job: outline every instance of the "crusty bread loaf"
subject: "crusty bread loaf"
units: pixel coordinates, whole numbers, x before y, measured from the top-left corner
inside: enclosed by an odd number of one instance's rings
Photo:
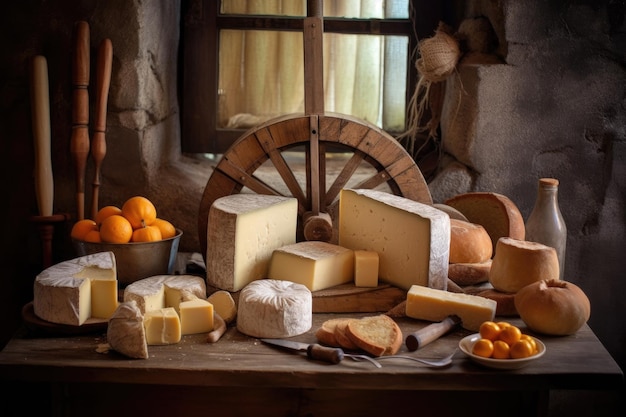
[[[346,327],[349,321],[357,319],[349,318],[333,318],[325,321],[322,325],[316,332],[316,337],[319,343],[329,346],[338,347],[345,349],[352,350],[359,349],[346,334]]]
[[[490,236],[492,241],[492,246],[495,254],[497,250],[496,246],[500,237],[509,237],[521,240],[525,239],[525,227],[522,215],[515,203],[507,197],[501,194],[490,192],[470,192],[455,196],[445,201],[446,204],[456,209],[465,215],[469,222],[482,225]]]
[[[468,222],[456,219],[450,219],[450,242],[449,263],[481,263],[491,259],[492,255],[493,247],[491,239],[485,228],[481,225]]]
[[[489,272],[493,261],[490,259],[485,262],[479,263],[460,263],[450,264],[448,270],[448,276],[450,280],[460,286],[474,285],[490,281],[489,280]]]
[[[403,342],[403,337],[401,329],[395,321],[382,313],[381,315],[365,317],[357,320],[349,321],[346,328],[346,333],[351,340],[361,349],[375,356],[394,355],[400,348]]]

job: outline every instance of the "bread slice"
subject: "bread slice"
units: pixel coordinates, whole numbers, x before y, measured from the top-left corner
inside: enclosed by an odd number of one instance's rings
[[[350,318],[334,318],[325,321],[316,331],[315,335],[319,343],[327,346],[338,347],[346,349],[354,350],[359,348],[348,338],[345,332],[346,327],[348,322],[356,319]]]
[[[525,239],[525,227],[522,215],[515,203],[507,197],[501,194],[490,192],[470,192],[455,196],[445,201],[446,204],[458,210],[472,223],[478,224],[483,226],[491,238],[493,248],[495,253],[498,240],[502,237],[509,237],[521,240]]]
[[[340,347],[344,349],[351,350],[356,350],[360,347],[352,341],[347,334],[347,328],[350,322],[358,320],[354,319],[347,318],[342,320],[338,322],[335,328],[335,336]]]
[[[385,315],[381,315],[366,317],[349,321],[346,328],[346,333],[351,340],[361,349],[375,356],[393,355],[399,351],[403,341],[403,337],[401,329],[394,320]]]

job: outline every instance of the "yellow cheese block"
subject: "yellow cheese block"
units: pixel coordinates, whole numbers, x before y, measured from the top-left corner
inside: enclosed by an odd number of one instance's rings
[[[447,214],[433,207],[399,196],[375,190],[359,190],[343,189],[340,195],[338,244],[349,249],[376,251],[379,256],[379,278],[407,291],[412,285],[421,285],[441,289],[447,289],[447,283],[450,243],[450,220]]]
[[[214,324],[214,306],[206,300],[200,299],[192,299],[194,300],[182,301],[179,305],[180,321],[181,329],[181,333],[185,335],[201,333],[207,333],[213,330]]]
[[[272,255],[267,278],[278,280],[285,280],[305,285],[311,292],[350,282],[354,280],[354,251],[327,242],[317,241],[303,241],[276,249]]]
[[[231,323],[235,318],[237,314],[237,307],[235,302],[230,292],[223,290],[219,290],[209,295],[208,300],[213,306],[216,313],[227,323]]]
[[[430,321],[440,321],[451,315],[456,315],[461,319],[463,328],[473,331],[478,331],[481,324],[485,321],[494,320],[497,302],[493,300],[478,296],[462,293],[454,293],[442,290],[415,285],[410,288],[407,295],[406,310],[406,315],[412,318]]]
[[[176,311],[173,307],[168,307],[157,310],[149,311],[144,314],[144,324],[146,341],[148,345],[165,345],[178,343],[181,339],[181,325],[179,317]]]
[[[109,319],[118,307],[118,281],[114,278],[109,279],[91,279],[91,316],[95,318]]]
[[[354,251],[355,263],[355,287],[378,287],[379,258],[378,253],[373,251],[356,250]]]

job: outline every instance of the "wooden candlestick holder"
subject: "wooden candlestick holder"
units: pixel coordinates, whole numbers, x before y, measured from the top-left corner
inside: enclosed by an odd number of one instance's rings
[[[52,244],[54,233],[54,229],[55,225],[66,221],[70,218],[69,214],[54,214],[50,216],[43,216],[39,215],[30,217],[31,222],[37,225],[40,235],[42,243],[42,260],[44,269],[50,267],[52,264]]]

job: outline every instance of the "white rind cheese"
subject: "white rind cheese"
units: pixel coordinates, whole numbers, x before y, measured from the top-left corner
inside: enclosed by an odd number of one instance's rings
[[[115,255],[111,252],[103,252],[84,256],[56,264],[44,270],[36,277],[34,285],[34,312],[39,318],[54,323],[80,326],[93,316],[92,304],[94,297],[99,297],[96,301],[96,315],[101,319],[108,319],[117,307],[117,277]]]
[[[298,210],[297,198],[255,194],[235,194],[216,199],[209,210],[208,219],[206,262],[207,284],[220,289],[235,292],[254,280],[266,278],[268,266],[273,250],[295,242]]]
[[[354,252],[350,249],[326,242],[320,241],[304,241],[282,247],[275,250],[272,256],[267,277],[271,279],[290,281],[304,285],[311,291],[317,291],[353,281],[354,277]]]
[[[121,303],[109,320],[107,330],[107,340],[111,348],[119,353],[132,358],[144,359],[148,358],[148,351],[143,322],[143,315],[137,306],[135,301]]]
[[[124,291],[124,301],[129,301],[134,300],[143,314],[150,311],[159,310],[165,307],[173,307],[177,312],[180,302],[191,297],[196,297],[202,299],[206,299],[206,284],[203,278],[191,275],[159,275],[133,282],[126,287]]]
[[[440,321],[451,315],[457,315],[461,320],[461,325],[466,329],[473,331],[478,331],[481,324],[485,321],[490,321],[494,319],[497,305],[496,301],[479,296],[462,293],[456,293],[415,285],[410,288],[407,295],[406,310],[406,315],[412,318],[431,321]]]
[[[284,338],[298,335],[307,332],[312,327],[312,295],[309,289],[303,285],[288,281],[265,279],[254,281],[242,289],[239,296],[237,319],[237,330],[249,336],[263,338]]]
[[[400,288],[408,290],[412,285],[419,285],[446,290],[448,270],[450,242],[450,220],[447,214],[433,207],[399,196],[375,190],[359,190],[343,189],[340,196],[338,244],[350,249],[376,251],[379,256],[379,278]]]

